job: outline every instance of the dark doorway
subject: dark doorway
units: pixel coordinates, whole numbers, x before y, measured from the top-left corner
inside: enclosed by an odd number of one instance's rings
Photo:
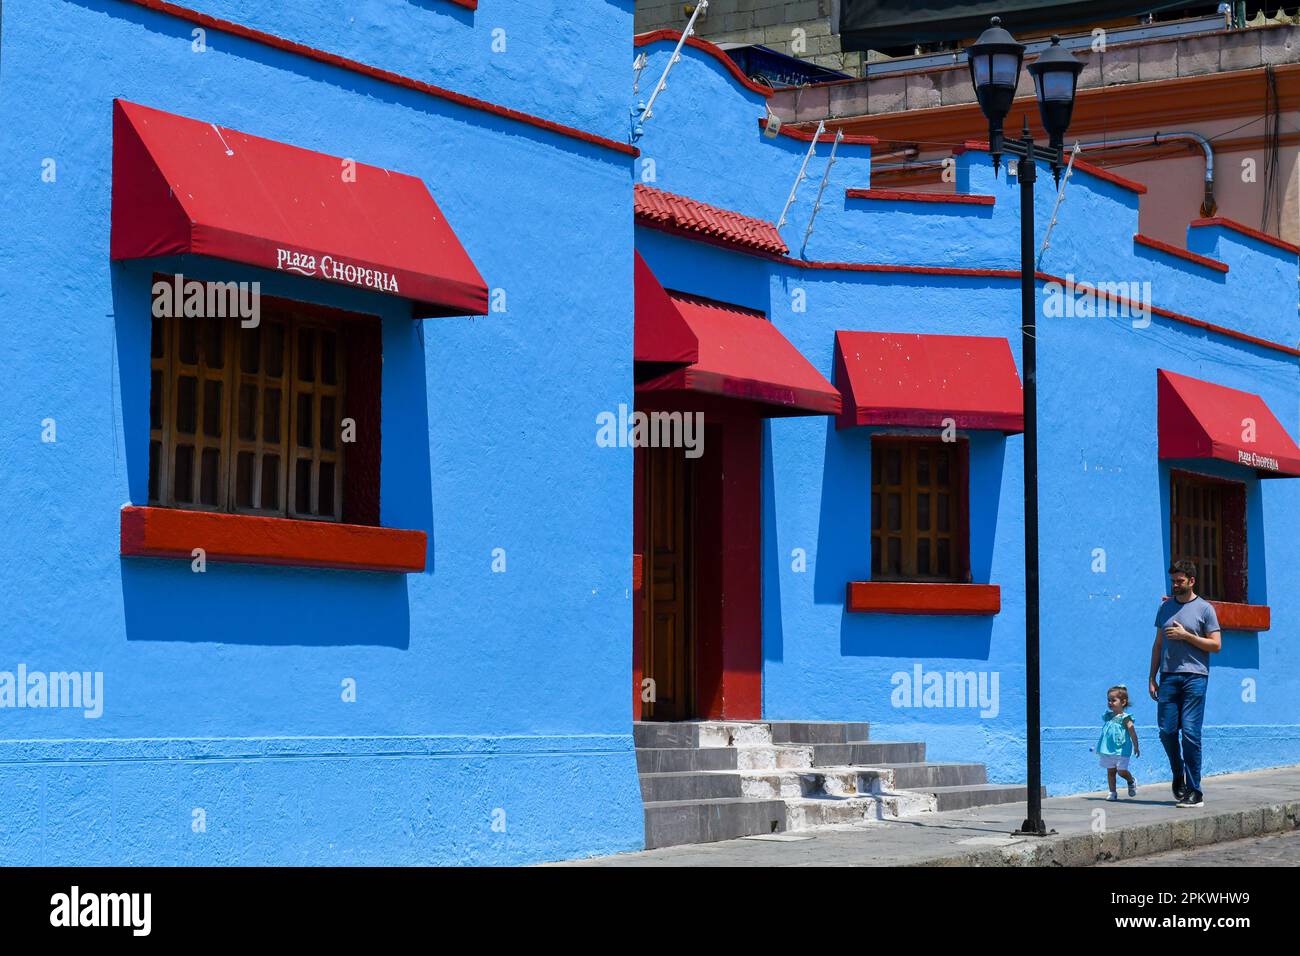
[[[695,650],[695,591],[693,549],[695,511],[691,463],[680,448],[646,448],[645,453],[645,579],[642,678],[651,680],[652,693],[642,695],[642,720],[684,720],[694,716]]]

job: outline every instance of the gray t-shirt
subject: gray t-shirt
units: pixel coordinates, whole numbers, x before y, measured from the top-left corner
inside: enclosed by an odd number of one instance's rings
[[[1198,637],[1207,637],[1212,633],[1221,629],[1215,609],[1211,603],[1198,596],[1189,602],[1181,603],[1174,598],[1169,598],[1159,607],[1154,625],[1162,630],[1176,621]],[[1208,675],[1209,665],[1209,654],[1185,641],[1176,641],[1165,638],[1162,644],[1160,673],[1187,673]]]

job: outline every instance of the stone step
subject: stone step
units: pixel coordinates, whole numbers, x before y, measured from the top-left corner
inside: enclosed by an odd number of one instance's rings
[[[634,743],[637,748],[679,748],[702,747],[770,746],[772,742],[771,731],[767,724],[758,722],[709,721],[656,722],[636,721],[634,725]]]
[[[920,763],[925,761],[925,744],[921,742],[868,742],[841,744],[813,744],[813,766],[841,766],[860,765],[874,767],[899,763]]]
[[[713,842],[747,836],[783,832],[786,828],[786,803],[780,800],[759,800],[734,798],[724,799],[653,802],[644,804],[646,849],[679,845]]]
[[[878,794],[882,788],[882,771],[867,768],[845,767],[746,771],[740,773],[743,796],[758,798],[781,798],[785,799],[823,796],[842,797]]]
[[[737,754],[737,770],[775,770],[812,768],[813,762],[813,748],[809,746],[772,746],[760,747],[721,748],[718,752],[728,752]]]
[[[925,789],[944,787],[982,785],[987,783],[986,767],[982,764],[971,764],[940,762],[887,763],[877,768],[882,772],[882,788],[891,791]]]
[[[741,775],[734,772],[699,772],[690,771],[644,774],[639,775],[643,803],[657,802],[733,798],[752,795],[743,792]]]
[[[734,747],[786,745],[857,744],[869,741],[869,724],[861,722],[772,721],[690,721],[670,722],[634,721],[634,741],[638,748],[670,749],[696,747]]]
[[[734,748],[715,748],[703,749],[693,748],[637,748],[636,755],[639,773],[663,773],[693,771],[719,771],[736,770],[739,765],[739,757],[742,752]]]
[[[894,794],[862,795],[847,797],[807,797],[786,800],[788,830],[795,831],[821,826],[856,824],[903,818],[934,811],[935,797],[922,793],[898,793]]]
[[[1010,803],[1027,802],[1028,786],[1021,784],[985,784],[962,786],[930,787],[922,791],[935,799],[937,811],[956,810]],[[1042,795],[1046,798],[1047,792],[1045,786],[1042,790]]]
[[[865,742],[869,740],[869,724],[847,722],[795,721],[769,721],[774,744],[844,744]]]

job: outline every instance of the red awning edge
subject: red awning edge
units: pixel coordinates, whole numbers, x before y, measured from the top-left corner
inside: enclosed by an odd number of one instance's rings
[[[637,392],[687,392],[757,403],[772,415],[838,415],[842,409],[839,392],[785,337],[762,313],[670,290],[667,297],[698,342],[698,354],[696,362],[638,385]]]
[[[114,100],[111,259],[118,260],[189,254],[202,255],[394,295],[411,300],[415,317],[487,314],[488,292],[484,281],[423,182],[416,177],[270,140],[120,100]]]
[[[1229,462],[1255,471],[1259,477],[1300,477],[1300,447],[1259,395],[1159,369],[1157,375],[1158,431],[1158,454],[1160,459],[1214,459]]]
[[[952,421],[960,429],[1001,431],[1008,434],[1024,432],[1023,397],[1014,359],[1006,338],[871,332],[836,331],[835,376],[845,401],[836,427],[879,426],[942,428]]]
[[[634,252],[634,360],[640,362],[690,364],[699,360],[699,341],[651,270],[638,252]]]

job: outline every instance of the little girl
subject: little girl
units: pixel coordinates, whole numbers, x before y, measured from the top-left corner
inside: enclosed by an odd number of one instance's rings
[[[1129,797],[1136,797],[1136,781],[1128,769],[1131,756],[1140,756],[1140,747],[1133,719],[1125,710],[1130,705],[1126,685],[1115,685],[1108,689],[1107,695],[1109,711],[1103,715],[1103,729],[1096,748],[1101,766],[1107,769],[1108,801],[1117,801],[1116,782],[1117,775],[1126,779]]]

